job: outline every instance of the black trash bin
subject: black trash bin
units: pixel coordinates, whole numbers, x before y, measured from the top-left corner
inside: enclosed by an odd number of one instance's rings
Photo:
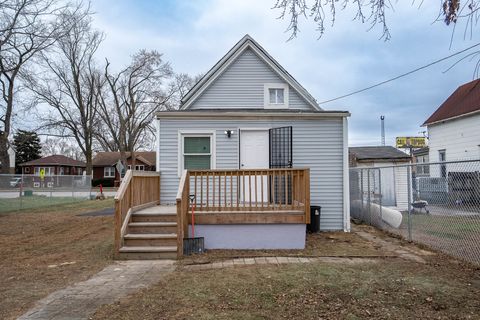
[[[320,230],[320,223],[321,207],[319,206],[311,206],[310,209],[310,224],[307,224],[307,231],[311,232],[312,233],[319,232]]]

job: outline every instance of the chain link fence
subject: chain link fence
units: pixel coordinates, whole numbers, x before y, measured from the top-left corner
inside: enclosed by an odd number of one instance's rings
[[[405,165],[379,167],[359,167],[350,169],[350,205],[352,218],[356,219],[402,237],[408,240],[424,244],[433,248],[475,264],[480,264],[480,160],[431,163],[420,163]]]
[[[61,204],[65,204],[92,198],[91,176],[59,175],[42,177],[35,175],[0,175],[0,213],[4,213],[9,212],[27,209],[32,209]]]

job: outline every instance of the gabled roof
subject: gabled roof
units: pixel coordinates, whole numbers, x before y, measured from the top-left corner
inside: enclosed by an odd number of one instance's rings
[[[80,161],[67,157],[63,155],[50,155],[52,156],[48,156],[38,159],[19,164],[19,166],[41,166],[39,165],[45,166],[47,165],[52,166],[61,166],[82,167],[86,167],[86,166],[85,162]]]
[[[112,166],[116,164],[120,158],[120,152],[98,152],[92,161],[92,165],[95,167]],[[135,156],[136,161],[139,161],[149,166],[154,166],[156,163],[156,152],[136,151]],[[126,152],[127,160],[130,159],[131,155],[130,152]]]
[[[477,112],[480,112],[480,79],[478,79],[462,85],[455,90],[449,97],[422,125],[427,125],[442,121],[443,121]]]
[[[322,110],[319,106],[314,98],[308,93],[306,89],[302,86],[262,47],[250,36],[247,34],[231,49],[193,86],[181,100],[182,105],[180,109],[188,109],[193,103],[231,64],[233,62],[246,50],[250,49],[255,53],[266,63],[287,83],[298,92],[301,97],[316,110]]]
[[[391,146],[366,146],[364,147],[349,147],[349,153],[353,154],[357,160],[410,160],[411,156]]]

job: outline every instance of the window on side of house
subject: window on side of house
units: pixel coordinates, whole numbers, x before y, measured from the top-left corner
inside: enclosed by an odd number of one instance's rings
[[[115,176],[115,167],[104,167],[104,178],[114,178]]]
[[[440,167],[440,173],[441,177],[446,178],[447,174],[446,164],[441,164]],[[445,162],[446,160],[446,150],[439,150],[439,162]]]
[[[212,135],[183,135],[182,140],[182,154],[183,166],[182,170],[195,169],[212,169]]]
[[[35,167],[34,170],[34,174],[40,176],[40,172],[43,170],[45,176],[50,176],[54,174],[54,168],[52,167]]]
[[[280,83],[278,84],[264,84],[264,108],[288,108],[288,104],[289,88],[287,84]]]
[[[145,169],[144,165],[135,165],[135,170],[140,171],[144,171]]]

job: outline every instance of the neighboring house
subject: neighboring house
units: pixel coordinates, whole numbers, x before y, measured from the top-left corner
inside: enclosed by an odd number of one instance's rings
[[[93,185],[102,183],[106,186],[113,186],[116,182],[120,181],[120,175],[116,168],[116,164],[120,161],[120,152],[98,152],[93,159],[92,163],[93,165]],[[135,155],[135,170],[140,171],[155,171],[156,157],[156,152],[151,152],[139,151],[134,153]],[[130,152],[126,152],[128,167],[125,169],[131,169],[132,159]]]
[[[391,146],[368,146],[364,147],[349,147],[350,161],[350,167],[365,168],[386,167],[379,170],[371,170],[370,188],[374,190],[375,195],[382,195],[381,203],[385,206],[395,207],[401,210],[406,210],[408,207],[408,183],[411,183],[406,166],[400,166],[411,163],[411,156]],[[364,190],[368,190],[368,177],[363,177]]]
[[[219,176],[203,189],[212,191],[214,200],[223,201],[227,209],[238,203],[254,203],[253,207],[267,205],[284,189],[288,192],[298,177],[274,176],[267,177],[267,172],[253,175],[247,170],[275,168],[310,168],[310,184],[308,192],[310,204],[321,206],[321,230],[350,230],[348,171],[348,141],[347,118],[351,115],[346,111],[329,111],[321,109],[316,101],[297,81],[252,38],[246,35],[218,62],[199,81],[183,98],[180,111],[157,111],[157,169],[160,173],[160,200],[162,204],[173,204],[176,200],[180,179],[185,169],[208,170]],[[305,244],[305,223],[292,222],[284,224],[252,222],[237,220],[227,222],[220,217],[219,222],[204,224],[198,223],[195,227],[196,235],[205,237],[206,248],[303,248]],[[191,186],[190,192],[196,192],[200,205],[204,205],[205,196]],[[225,193],[215,195],[216,188],[224,186]],[[288,200],[285,205],[295,205],[295,201]],[[226,170],[215,173],[215,168]]]
[[[430,165],[421,165],[423,163],[429,163],[429,146],[418,149],[412,151],[413,159],[413,163],[415,163],[420,164],[418,165],[413,167],[412,170],[416,177],[428,177],[430,174]]]
[[[470,159],[480,159],[480,78],[458,87],[422,125],[428,128],[429,144],[429,158],[430,162],[455,161]],[[479,170],[465,164],[461,165],[441,165],[431,166],[430,175],[434,177],[446,178],[449,170],[458,171],[468,171]]]
[[[83,175],[86,168],[85,162],[80,161],[67,157],[63,155],[51,155],[38,159],[19,164],[22,170],[22,174],[39,176],[43,170],[45,176],[62,175]]]

